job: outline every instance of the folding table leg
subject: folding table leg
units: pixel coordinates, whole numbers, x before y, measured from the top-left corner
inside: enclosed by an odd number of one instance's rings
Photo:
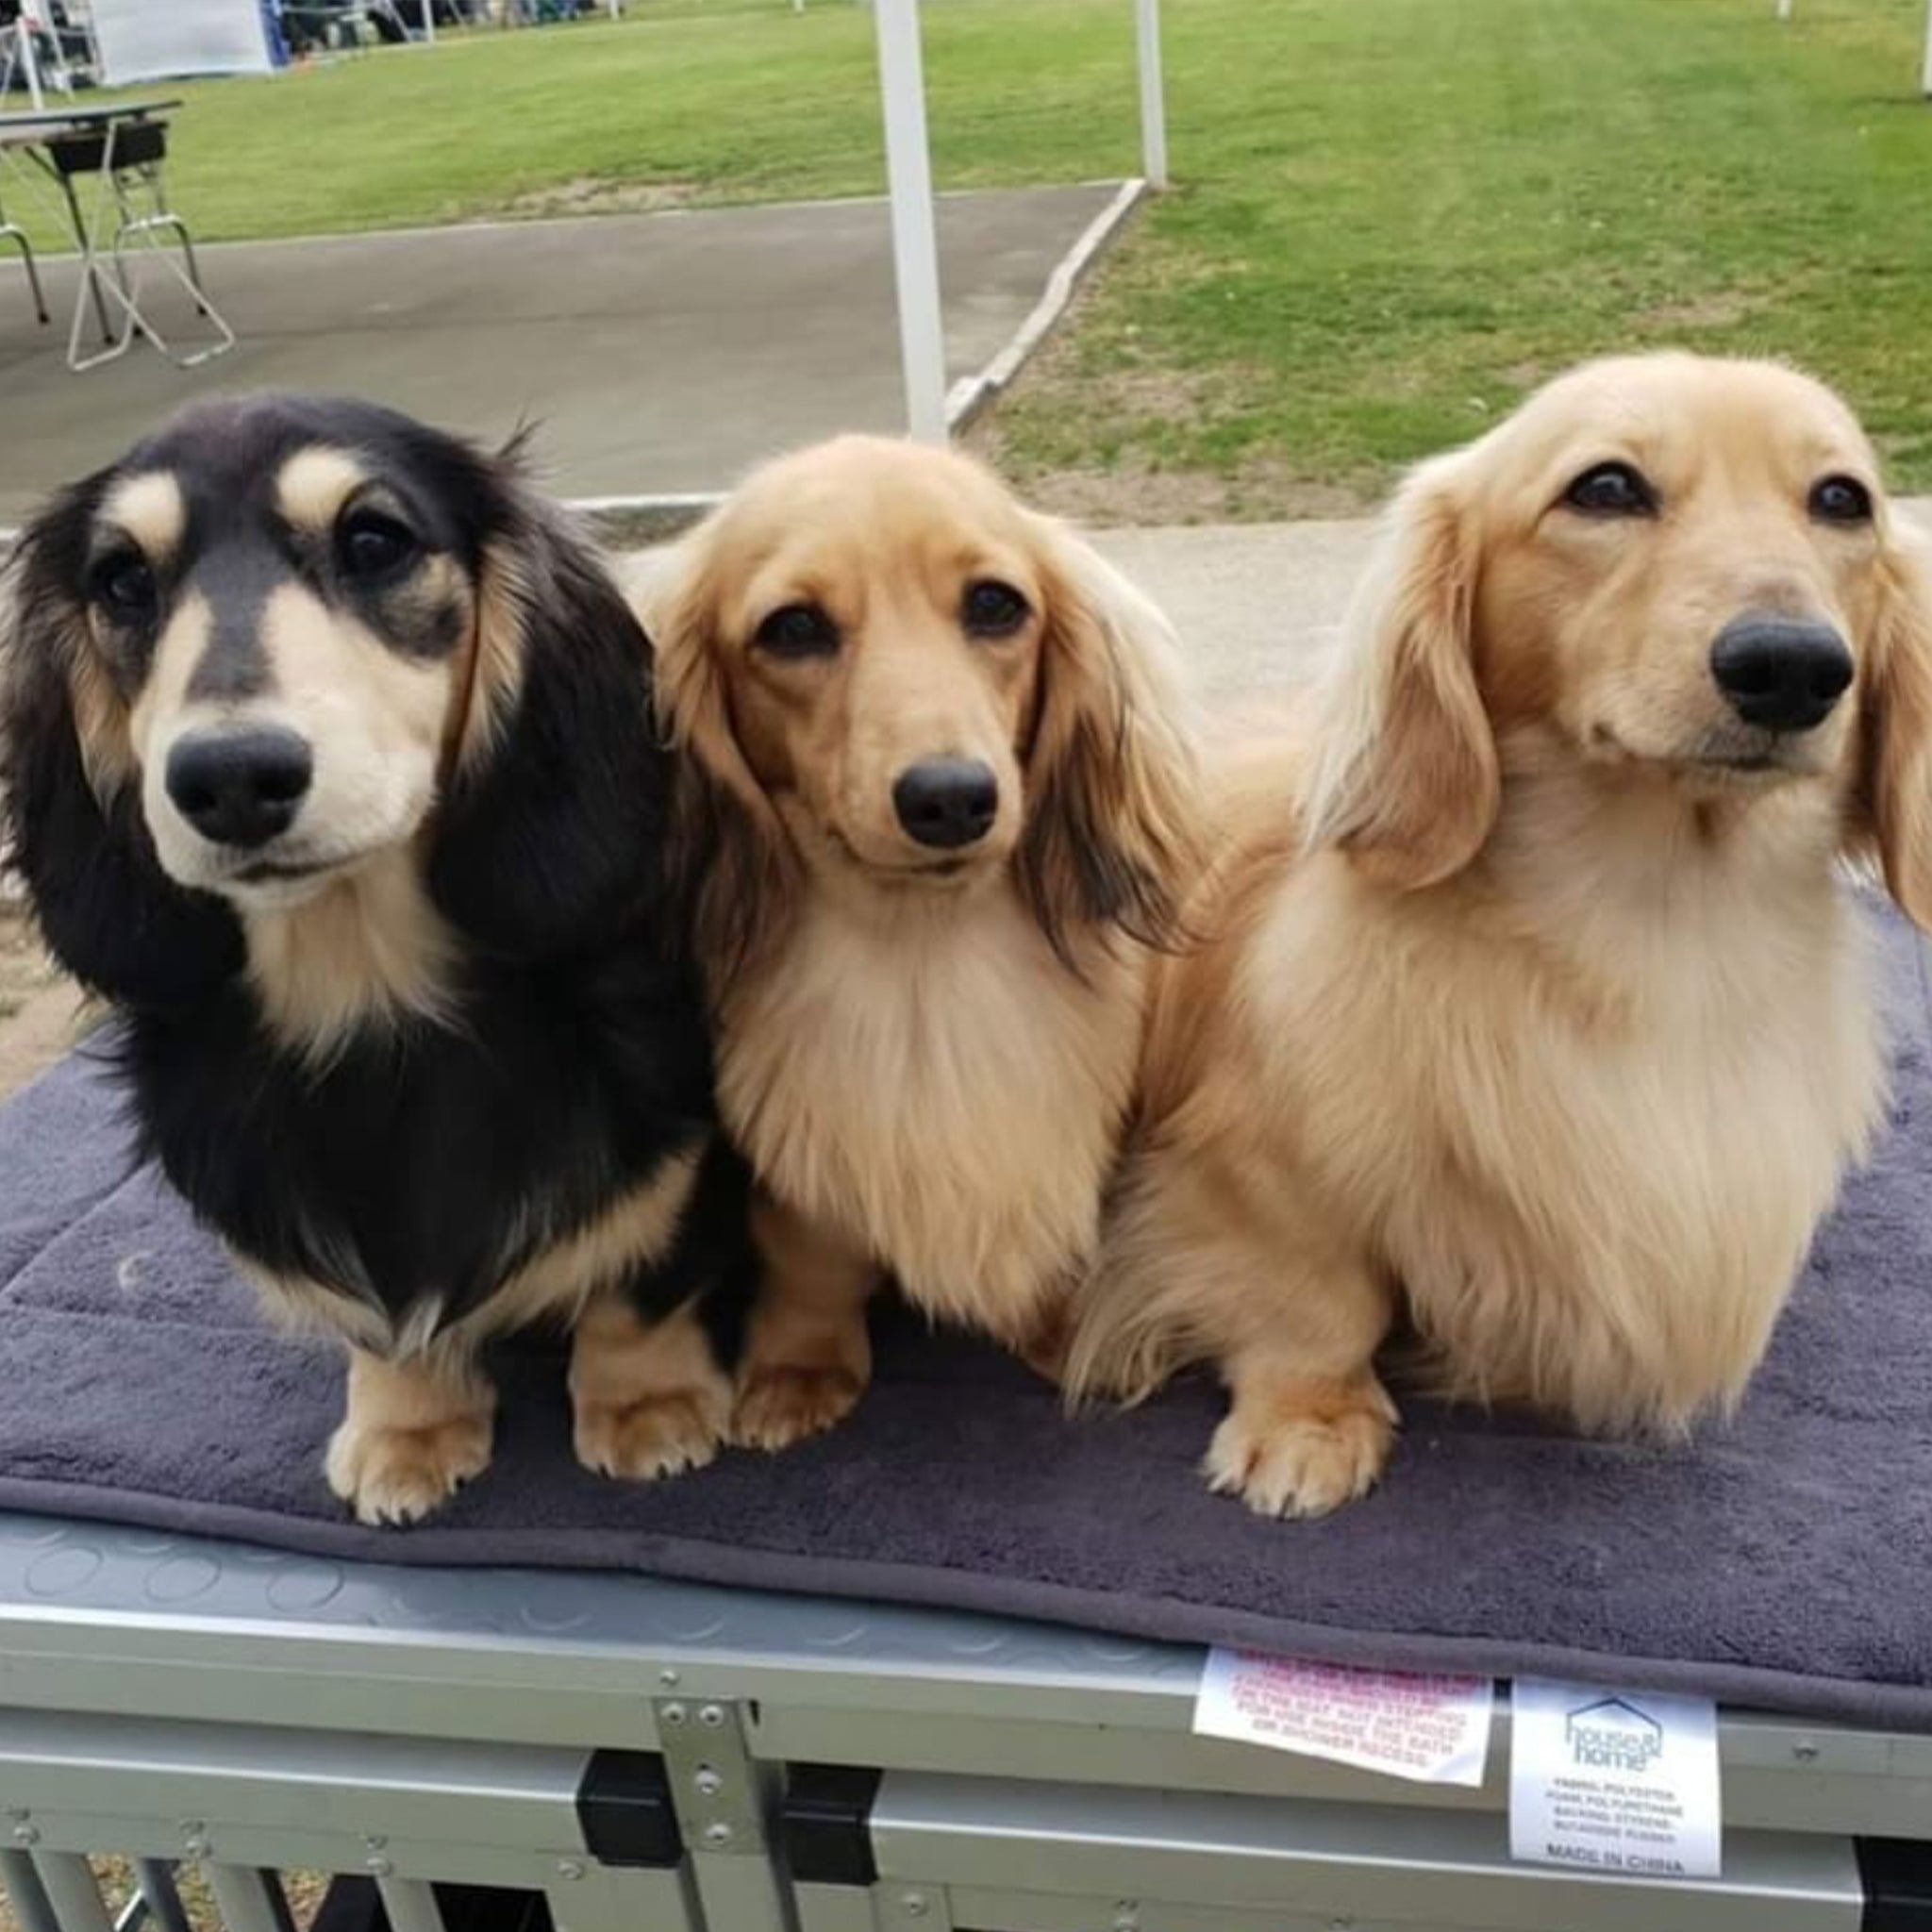
[[[30,240],[23,229],[11,223],[0,221],[0,242],[12,242],[20,250],[38,318],[42,325],[47,325],[51,320]]]
[[[90,238],[90,230],[71,177],[59,173],[58,178],[65,198],[76,244],[81,253],[84,280],[92,294],[104,342],[111,344],[115,340],[100,278],[101,272]],[[78,332],[78,315],[75,334]]]

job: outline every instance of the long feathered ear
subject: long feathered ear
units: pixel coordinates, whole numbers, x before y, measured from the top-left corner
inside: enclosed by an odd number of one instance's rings
[[[510,959],[556,958],[598,943],[643,915],[658,914],[669,806],[669,763],[651,723],[651,647],[594,545],[565,514],[523,487],[505,458],[478,472],[491,531],[482,549],[468,703],[459,722],[426,870],[431,895],[444,916],[485,951]]]
[[[1090,546],[1056,522],[1038,518],[1047,604],[1041,654],[1040,710],[1026,760],[1027,813],[1017,859],[1017,879],[1030,908],[1058,953],[1071,962],[1077,927],[1120,931],[1151,947],[1173,948],[1183,941],[1182,899],[1199,869],[1203,846],[1193,711],[1181,674],[1178,644],[1162,612]]]
[[[1462,489],[1465,455],[1437,458],[1413,473],[1393,500],[1379,544],[1344,624],[1342,642],[1321,698],[1317,760],[1303,808],[1307,844],[1346,851],[1368,876],[1407,890],[1449,877],[1471,861],[1493,827],[1501,792],[1497,753],[1473,664],[1473,611],[1478,558]]]
[[[677,758],[671,845],[672,876],[692,925],[700,959],[714,991],[767,950],[782,931],[796,899],[796,876],[786,835],[774,809],[743,755],[733,725],[718,617],[719,527],[713,521],[638,567],[629,586],[632,603],[657,642],[657,702],[664,731]]]
[[[80,601],[89,520],[99,491],[98,478],[64,493],[27,529],[0,575],[0,856],[17,871],[47,945],[66,970],[92,991],[124,1005],[157,1009],[184,1005],[210,993],[241,971],[245,958],[239,923],[218,899],[174,884],[160,867],[142,812],[125,706],[92,651]]]
[[[1932,933],[1932,562],[1915,544],[1894,544],[1885,560],[1881,612],[1873,649],[1872,675],[1863,695],[1860,795],[1854,842],[1874,850],[1891,896],[1916,925]]]

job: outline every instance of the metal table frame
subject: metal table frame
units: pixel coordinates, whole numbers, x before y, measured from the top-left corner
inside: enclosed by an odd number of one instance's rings
[[[28,1932],[108,1932],[84,1853],[135,1856],[166,1932],[171,1865],[204,1867],[229,1932],[278,1932],[278,1868],[373,1876],[395,1932],[441,1932],[435,1883],[463,1881],[543,1894],[560,1932],[1889,1932],[1932,1907],[1932,1739],[1727,1710],[1721,1721],[1726,1868],[1718,1881],[1627,1882],[1511,1864],[1507,1855],[1505,1711],[1482,1790],[1419,1786],[1191,1734],[1200,1652],[991,1619],[707,1589],[613,1575],[353,1566],[113,1528],[0,1516],[0,1870]]]
[[[140,336],[178,367],[192,368],[232,349],[238,338],[208,296],[187,225],[167,203],[159,159],[117,158],[129,129],[168,127],[167,115],[182,103],[172,99],[0,115],[0,161],[16,153],[52,182],[60,195],[80,255],[81,275],[69,332],[67,357],[69,368],[78,374],[125,355]],[[186,351],[170,342],[140,305],[140,259],[155,263],[184,289],[213,331],[209,341]],[[92,205],[84,209],[74,175],[58,165],[52,147],[62,139],[98,137],[103,144]],[[23,249],[42,322],[48,318],[25,233],[9,224],[0,227],[0,240],[14,239]],[[84,355],[81,344],[91,300],[105,346]]]

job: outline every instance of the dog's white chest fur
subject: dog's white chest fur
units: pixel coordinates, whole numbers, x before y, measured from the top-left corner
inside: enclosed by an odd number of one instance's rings
[[[890,927],[824,902],[810,908],[781,954],[728,1003],[721,1052],[721,1104],[725,1120],[771,1189],[797,1209],[829,1224],[897,1274],[908,1296],[928,1311],[1022,1336],[1048,1292],[1089,1255],[1096,1240],[1099,1207],[1133,1089],[1141,1033],[1141,958],[1097,957],[1085,984],[1061,963],[1009,891],[1001,888],[962,902],[908,906]]]
[[[1324,1026],[1294,1035],[1327,1041],[1284,1079],[1337,1081],[1318,1108],[1327,1143],[1301,1149],[1347,1200],[1373,1250],[1401,1281],[1445,1382],[1458,1393],[1537,1404],[1593,1428],[1684,1426],[1701,1410],[1735,1403],[1759,1357],[1817,1224],[1873,1131],[1883,1101],[1883,1065],[1858,917],[1824,858],[1773,877],[1742,861],[1665,879],[1670,860],[1653,854],[1649,873],[1536,880],[1534,930],[1507,930],[1521,900],[1411,926],[1409,912],[1368,923],[1355,946],[1296,945],[1293,924],[1315,910],[1318,895],[1287,894],[1276,913],[1286,954],[1327,967],[1297,997],[1324,1002]],[[1346,1068],[1380,1071],[1341,1087]]]

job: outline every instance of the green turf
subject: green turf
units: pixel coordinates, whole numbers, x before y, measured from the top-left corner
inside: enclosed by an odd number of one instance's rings
[[[1374,491],[1395,463],[1481,428],[1541,374],[1593,350],[1666,341],[1792,355],[1840,381],[1881,436],[1903,483],[1932,487],[1932,112],[1916,95],[1924,0],[1797,0],[1797,21],[1780,27],[1771,0],[1166,0],[1174,192],[1146,213],[1083,305],[1077,331],[1001,411],[1002,451],[1024,472],[1124,467],[1215,476],[1238,511],[1295,507],[1316,487]],[[642,0],[629,25],[479,35],[439,50],[374,56],[267,82],[197,86],[179,125],[176,194],[208,235],[292,234],[609,205],[872,192],[883,181],[870,13],[845,0],[815,0],[800,18],[781,0]],[[926,0],[925,31],[936,175],[941,188],[1066,180],[1130,172],[1137,159],[1130,0]]]

